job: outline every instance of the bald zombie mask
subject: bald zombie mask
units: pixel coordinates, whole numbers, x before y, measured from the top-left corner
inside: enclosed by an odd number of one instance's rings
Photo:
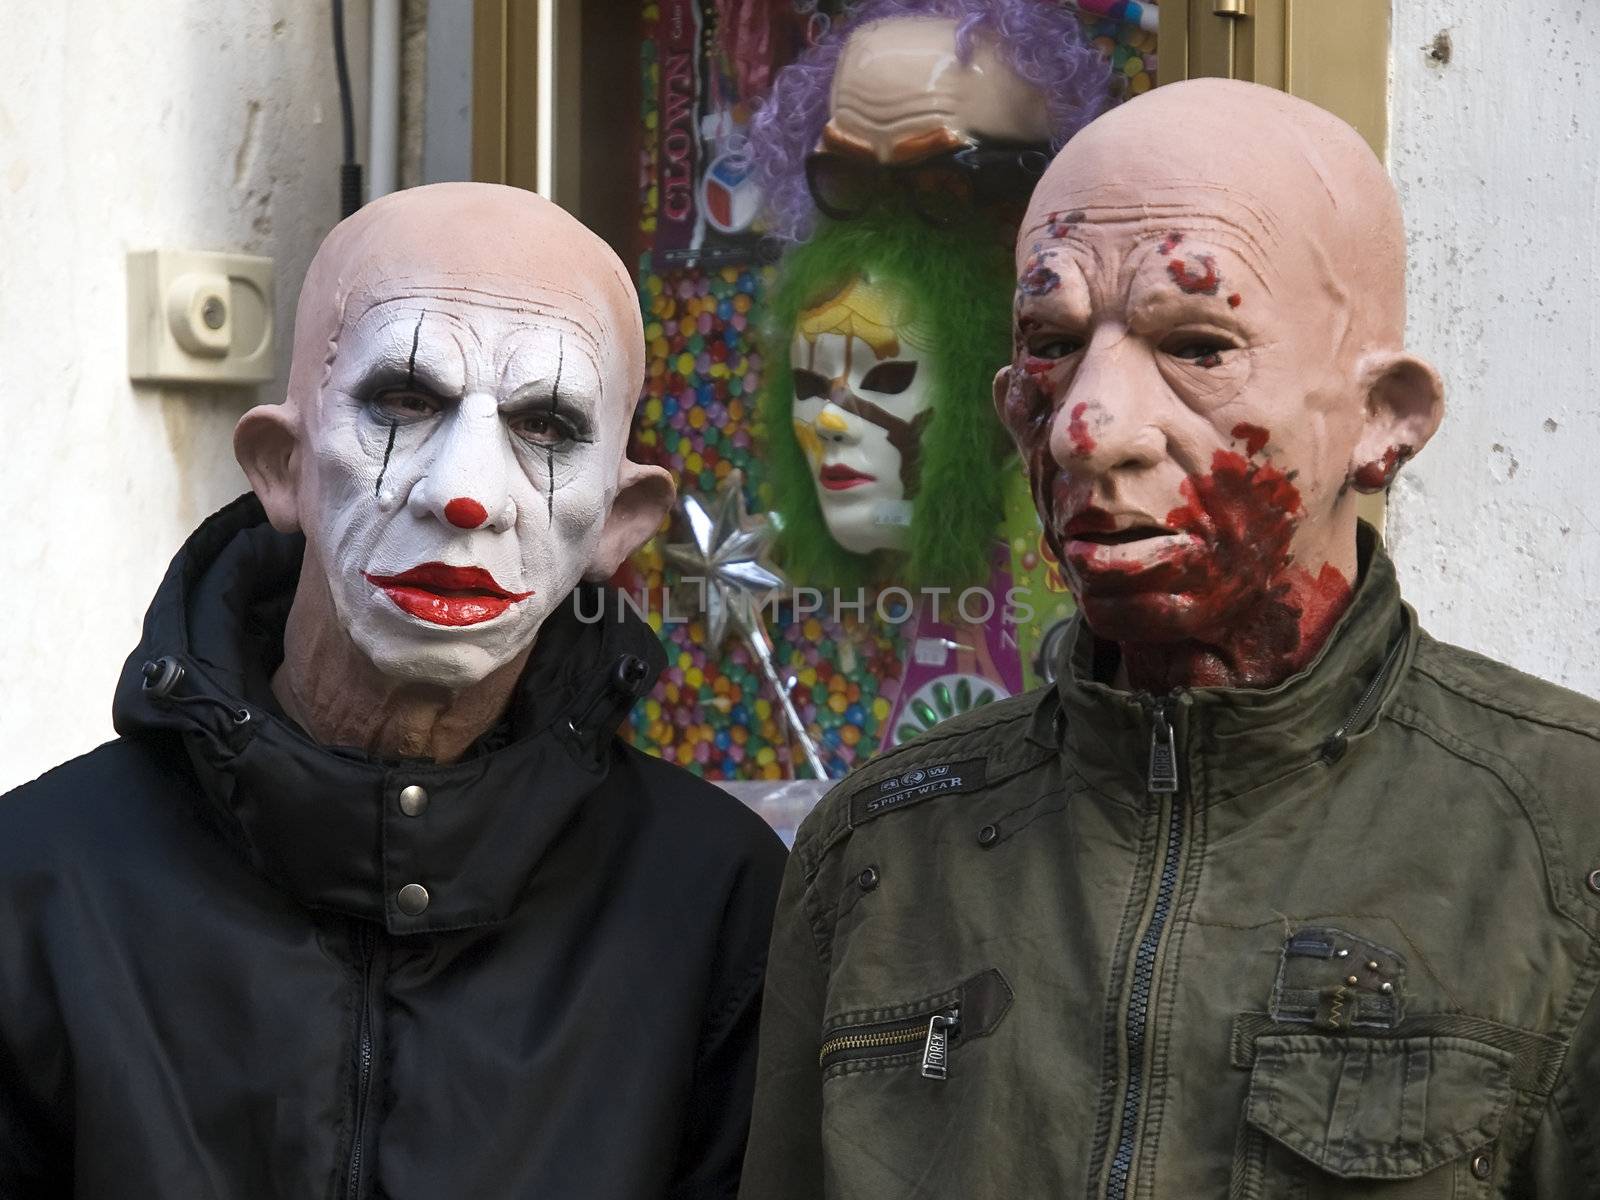
[[[1013,363],[995,378],[995,404],[1023,454],[1045,530],[1092,630],[1121,645],[1126,681],[1151,691],[1190,685],[1272,685],[1308,664],[1343,611],[1356,578],[1356,493],[1385,489],[1402,463],[1428,440],[1442,415],[1442,388],[1433,369],[1404,352],[1404,244],[1398,204],[1382,167],[1353,130],[1319,108],[1260,86],[1205,79],[1164,87],[1095,121],[1058,156],[1036,190],[1019,237]]]
[[[239,457],[275,528],[305,532],[306,555],[289,630],[334,623],[387,682],[461,691],[524,661],[544,620],[582,578],[603,579],[654,530],[672,497],[666,472],[627,460],[624,446],[642,372],[642,334],[636,301],[621,264],[603,242],[556,206],[524,190],[481,184],[443,184],[396,193],[362,209],[327,237],[308,273],[298,308],[294,359],[287,402],[247,412],[235,436]]]

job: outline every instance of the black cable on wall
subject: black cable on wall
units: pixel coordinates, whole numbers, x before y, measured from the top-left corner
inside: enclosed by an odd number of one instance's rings
[[[340,167],[340,192],[341,218],[352,215],[362,204],[362,167],[356,159],[356,141],[350,79],[345,45],[343,0],[331,0],[335,65],[338,84],[343,137],[343,161]]]

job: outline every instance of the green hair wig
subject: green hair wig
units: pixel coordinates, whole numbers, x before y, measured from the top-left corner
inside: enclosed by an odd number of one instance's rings
[[[1010,325],[1015,278],[1011,251],[988,222],[948,231],[934,229],[897,205],[882,204],[860,220],[822,223],[813,237],[786,252],[766,301],[762,325],[765,377],[759,403],[771,502],[782,523],[775,548],[786,570],[798,584],[850,588],[889,580],[912,587],[935,586],[962,588],[988,580],[991,550],[1002,514],[1003,482],[1000,467],[1012,447],[992,407],[992,376],[1010,360]],[[918,490],[914,496],[909,541],[903,565],[897,552],[858,555],[835,543],[825,523],[808,459],[794,434],[790,348],[801,313],[833,295],[862,274],[904,295],[908,320],[933,347],[935,373],[930,420],[922,433]]]

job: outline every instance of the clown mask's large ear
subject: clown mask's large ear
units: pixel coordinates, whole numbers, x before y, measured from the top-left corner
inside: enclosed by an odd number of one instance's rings
[[[235,455],[253,490],[261,502],[274,529],[286,533],[298,532],[301,528],[298,506],[298,477],[300,430],[296,412],[287,405],[267,404],[250,409],[239,420],[234,433]]]
[[[594,582],[604,581],[614,574],[624,560],[656,533],[675,500],[676,488],[672,477],[664,468],[639,463],[624,457],[620,465],[618,488],[584,579]]]

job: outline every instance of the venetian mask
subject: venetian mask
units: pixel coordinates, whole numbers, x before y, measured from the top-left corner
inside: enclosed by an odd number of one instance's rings
[[[919,448],[924,429],[931,417],[933,357],[923,335],[904,318],[904,304],[890,288],[858,277],[837,294],[802,313],[790,348],[794,430],[811,468],[823,517],[834,540],[855,554],[905,548],[918,481]]]

